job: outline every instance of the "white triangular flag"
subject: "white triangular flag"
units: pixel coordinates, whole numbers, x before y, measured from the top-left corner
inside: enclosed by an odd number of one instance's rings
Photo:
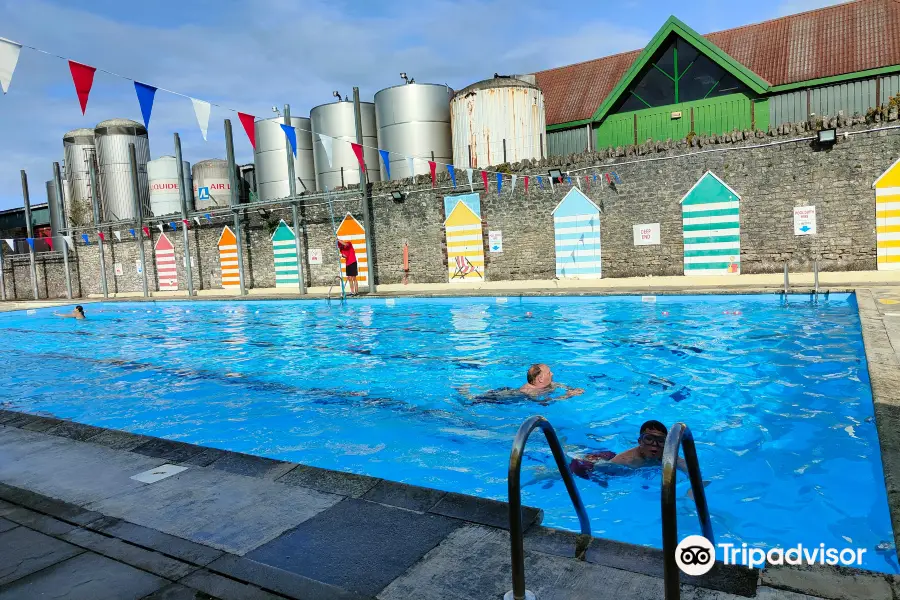
[[[121,231],[115,231],[113,232],[117,240],[117,241],[121,241]]]
[[[165,232],[164,228],[164,224],[159,222],[158,227],[161,233],[163,233]]]
[[[550,182],[551,191],[552,191],[554,187],[553,182],[554,178],[551,176],[548,178]]]
[[[576,177],[576,181],[580,190],[582,190],[581,178],[577,176]]]
[[[195,216],[194,219],[197,225],[200,226],[201,226],[201,222],[199,217],[197,216]]]
[[[5,95],[6,94],[11,80],[17,64],[21,48],[21,45],[5,38],[0,38],[0,87]]]
[[[409,173],[409,177],[414,177],[415,175],[415,161],[414,157],[406,157],[406,158],[408,165]]]
[[[513,194],[517,180],[518,176],[517,175],[513,175],[511,176],[510,195],[512,195]]]
[[[70,250],[74,250],[74,244],[73,237],[71,236],[63,236],[64,239],[66,244]]]
[[[468,168],[466,169],[465,169],[468,179],[470,186],[470,191],[474,193],[473,178],[473,170],[472,168]]]
[[[320,133],[318,133],[319,138],[327,157],[329,168],[333,167],[332,166],[333,138],[330,137]]]
[[[196,117],[203,137],[206,142],[207,139],[207,134],[211,108],[210,103],[202,100],[191,98]]]
[[[15,247],[14,240],[12,239],[5,239],[4,241],[8,244],[11,249],[11,250],[15,251]]]

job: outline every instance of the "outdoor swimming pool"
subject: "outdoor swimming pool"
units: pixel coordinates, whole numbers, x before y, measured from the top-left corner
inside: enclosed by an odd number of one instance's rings
[[[851,295],[833,295],[815,305],[799,295],[784,307],[777,296],[725,296],[659,297],[653,304],[637,298],[503,298],[355,300],[343,305],[321,301],[107,303],[86,305],[88,321],[58,320],[50,309],[0,314],[4,367],[0,373],[0,406],[108,427],[504,500],[511,440],[523,419],[543,413],[557,430],[571,456],[598,449],[625,450],[635,444],[640,424],[649,419],[687,423],[695,434],[717,541],[788,547],[798,545],[867,548],[864,566],[877,571],[898,572],[893,550],[875,550],[893,540],[856,303]],[[629,476],[611,477],[605,486],[577,479],[596,536],[661,547],[659,469],[642,469]],[[534,434],[523,467],[524,503],[545,509],[545,525],[577,530],[577,520],[541,435]],[[505,405],[467,403],[457,388],[468,385],[474,393],[524,383],[525,370],[533,362],[548,362],[557,381],[586,389],[584,395],[545,406],[523,401]],[[679,496],[679,532],[700,533],[692,501],[683,498],[687,480],[682,475]]]

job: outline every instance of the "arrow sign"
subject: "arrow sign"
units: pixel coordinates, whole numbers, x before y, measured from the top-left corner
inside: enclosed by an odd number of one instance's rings
[[[811,228],[807,225],[804,225],[798,229],[800,229],[800,231],[805,232],[810,231]]]

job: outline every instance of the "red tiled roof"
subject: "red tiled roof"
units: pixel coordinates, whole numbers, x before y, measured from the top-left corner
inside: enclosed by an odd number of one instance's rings
[[[861,0],[709,34],[704,36],[736,60],[774,86],[900,64],[900,0]],[[543,92],[548,125],[590,118],[638,56],[641,49],[535,73],[536,82]]]

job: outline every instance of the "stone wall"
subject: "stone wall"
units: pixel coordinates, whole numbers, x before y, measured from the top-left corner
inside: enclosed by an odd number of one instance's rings
[[[818,256],[821,270],[875,270],[875,201],[872,182],[900,156],[900,129],[885,128],[885,124],[838,120],[845,125],[834,148],[819,148],[810,140],[812,125],[782,126],[768,134],[743,132],[714,137],[656,143],[495,167],[502,172],[521,175],[514,191],[506,177],[502,196],[498,196],[494,177],[486,195],[476,170],[474,190],[480,193],[485,247],[489,230],[503,231],[503,253],[485,253],[487,280],[548,279],[555,277],[555,251],[552,212],[571,187],[565,184],[540,189],[535,176],[556,167],[581,179],[583,192],[601,207],[603,277],[683,274],[682,218],[680,200],[706,171],[714,172],[741,196],[741,272],[746,273],[780,272],[786,260],[794,271],[810,270],[812,260]],[[428,175],[411,180],[375,183],[371,186],[372,232],[377,282],[390,283],[434,283],[447,281],[443,197],[470,191],[464,170],[457,170],[458,189],[452,189],[447,172],[440,173],[434,190]],[[245,209],[242,234],[247,288],[272,288],[275,283],[271,235],[281,218],[292,224],[291,208]],[[304,273],[311,287],[334,283],[338,264],[330,213],[321,197],[312,197],[300,205],[302,257],[310,247],[324,250],[322,266],[304,265]],[[232,225],[229,215],[189,230],[195,290],[221,288],[217,243],[224,225]],[[139,256],[137,242],[125,231],[121,243],[109,235],[105,244],[107,273],[110,292],[141,292],[141,280],[134,265]],[[70,262],[75,296],[100,293],[99,260],[95,235],[90,246],[78,243]],[[38,255],[40,297],[65,297],[65,285],[60,254]],[[31,284],[27,257],[5,257],[4,268],[8,297],[31,298]],[[816,205],[818,235],[794,236],[793,207]],[[633,225],[660,222],[661,245],[634,247]],[[334,199],[334,213],[337,224],[348,211],[362,221],[361,198],[351,191]],[[144,241],[150,290],[157,290],[153,246],[161,232],[151,224],[151,240]],[[175,245],[180,290],[186,289],[182,232],[167,229],[166,234]],[[592,176],[615,170],[623,183],[612,186]],[[409,274],[405,274],[402,266],[404,242],[409,245]],[[409,193],[402,203],[390,199],[392,189]],[[523,175],[531,175],[530,192],[525,194]],[[123,274],[116,277],[114,264],[122,264]]]

